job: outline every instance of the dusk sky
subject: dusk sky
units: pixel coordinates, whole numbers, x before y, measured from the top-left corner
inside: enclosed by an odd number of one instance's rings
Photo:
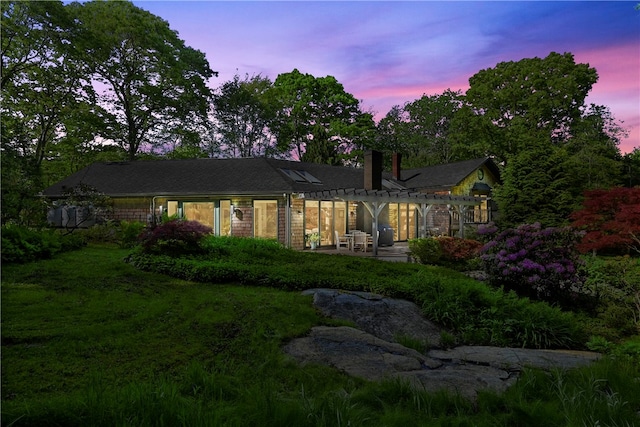
[[[284,2],[214,1],[133,1],[136,5],[164,19],[188,45],[205,53],[212,69],[220,74],[209,82],[213,89],[237,75],[260,74],[274,80],[279,74],[290,72],[295,68],[316,77],[333,76],[361,102],[364,110],[374,112],[377,120],[385,116],[392,106],[405,104],[426,95],[440,94],[447,89],[467,91],[469,78],[482,69],[493,68],[500,62],[547,56],[550,52],[573,53],[577,63],[587,63],[598,71],[599,77],[586,102],[606,106],[630,133],[619,146],[623,154],[640,145],[640,12],[634,9],[638,1],[615,2],[609,1],[496,1],[440,2],[424,1],[402,2],[367,1]]]

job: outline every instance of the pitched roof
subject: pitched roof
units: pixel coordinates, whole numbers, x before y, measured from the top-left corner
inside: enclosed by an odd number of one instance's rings
[[[406,188],[431,191],[448,190],[457,185],[479,168],[483,166],[488,167],[495,176],[499,177],[499,170],[493,161],[488,157],[469,160],[420,168],[403,170],[401,173],[401,182]]]
[[[169,195],[252,194],[272,194],[311,191],[358,186],[363,183],[363,169],[307,163],[265,158],[201,159],[94,163],[46,189],[43,194],[50,197],[61,197],[65,189],[73,187],[81,183],[91,186],[112,197]],[[282,170],[306,171],[309,180],[294,180]],[[321,183],[313,183],[315,177]]]
[[[92,164],[46,189],[42,194],[54,198],[63,196],[65,189],[72,188],[81,183],[92,186],[101,192],[112,197],[224,195],[251,195],[289,193],[309,193],[340,189],[364,188],[364,169],[266,158],[233,158],[229,159],[202,159],[119,162],[100,162]],[[436,191],[442,189],[450,189],[479,167],[485,164],[497,173],[497,167],[487,158],[402,171],[403,181],[390,181],[400,185],[394,190],[415,189]],[[391,174],[383,172],[383,179],[391,180]],[[299,175],[287,171],[301,171]]]

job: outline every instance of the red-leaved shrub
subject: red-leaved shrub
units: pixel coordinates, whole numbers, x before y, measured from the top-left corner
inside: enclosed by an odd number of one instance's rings
[[[631,252],[640,253],[640,188],[620,188],[591,190],[586,192],[582,210],[572,213],[571,218],[573,220],[572,227],[586,232],[577,248],[581,253],[594,252],[605,254],[616,254],[623,255]]]
[[[442,253],[442,258],[446,261],[456,262],[469,260],[478,256],[483,246],[481,242],[475,240],[441,236],[443,237],[436,237],[439,242]]]
[[[201,243],[204,237],[212,233],[212,229],[196,221],[191,221],[175,219],[143,231],[138,238],[144,252],[148,253],[175,256],[191,254],[196,254],[204,252]]]

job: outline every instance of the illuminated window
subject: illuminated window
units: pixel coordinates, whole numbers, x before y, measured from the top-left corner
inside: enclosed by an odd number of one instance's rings
[[[184,216],[187,220],[196,221],[200,223],[210,227],[214,229],[214,202],[184,202],[183,205],[183,210]]]
[[[264,238],[277,239],[278,225],[278,209],[276,200],[254,200],[254,236]]]

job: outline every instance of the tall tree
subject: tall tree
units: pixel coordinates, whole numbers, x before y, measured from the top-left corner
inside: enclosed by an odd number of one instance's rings
[[[340,164],[356,155],[352,150],[357,147],[356,140],[363,145],[362,136],[375,127],[371,114],[362,112],[355,97],[345,91],[343,86],[332,76],[317,78],[309,74],[302,74],[296,68],[292,72],[278,75],[270,95],[276,112],[270,128],[276,136],[279,149],[284,153],[291,152],[294,157],[304,161],[319,163]]]
[[[569,185],[569,178],[566,168],[566,155],[565,150],[554,146],[548,141],[534,135],[521,142],[527,143],[527,148],[512,156],[503,171],[502,176],[503,184],[494,191],[494,197],[497,202],[499,210],[499,225],[507,227],[514,227],[522,224],[540,222],[544,227],[564,225],[579,199],[579,190]]]
[[[83,65],[77,60],[74,41],[77,34],[77,27],[60,1],[43,2],[7,1],[0,3],[2,12],[1,39],[1,97],[2,131],[1,135],[2,157],[2,192],[3,220],[10,218],[15,221],[32,223],[30,212],[36,212],[39,216],[41,207],[33,197],[47,183],[42,170],[43,159],[50,156],[52,145],[64,140],[71,132],[69,127],[75,127],[75,133],[81,132],[89,136],[86,115],[81,121],[75,112],[80,109],[96,113],[90,107],[91,86],[87,86]]]
[[[110,114],[108,122],[109,130],[104,136],[114,141],[126,150],[130,160],[134,160],[140,149],[146,146],[151,147],[173,142],[191,125],[197,126],[206,121],[211,93],[206,84],[207,80],[214,75],[203,53],[187,46],[169,26],[166,21],[125,1],[92,1],[85,3],[72,3],[70,7],[84,32],[78,40],[78,47],[84,52],[83,59],[88,66],[97,88],[106,88],[100,95],[99,102]]]
[[[418,100],[408,103],[403,107],[408,116],[407,136],[409,147],[408,158],[414,158],[418,163],[414,166],[423,166],[448,163],[454,160],[454,153],[451,141],[450,129],[453,118],[463,105],[463,97],[461,92],[448,89],[441,94],[432,96],[424,95]]]
[[[268,78],[257,75],[250,77],[246,75],[243,80],[236,74],[233,79],[221,85],[214,94],[213,101],[216,130],[220,137],[223,154],[230,157],[248,157],[273,156],[276,152],[273,139],[268,127],[274,113],[267,98],[267,92],[272,88],[272,83]]]
[[[599,188],[609,188],[620,184],[622,180],[623,166],[620,162],[621,156],[618,146],[626,132],[615,119],[607,107],[591,104],[572,128],[571,137],[567,139],[566,149],[569,156],[567,163],[574,186],[580,187],[584,190]]]
[[[522,135],[539,134],[552,143],[557,144],[565,142],[574,124],[579,120],[586,96],[598,78],[597,72],[587,64],[576,64],[571,53],[560,54],[552,52],[545,58],[528,58],[515,62],[501,62],[496,67],[479,71],[469,79],[470,87],[466,94],[467,100],[473,107],[476,113],[474,118],[486,123],[474,129],[492,129],[489,138],[483,138],[489,144],[484,150],[505,163],[510,157],[527,148],[522,142],[526,140]],[[474,135],[469,135],[470,141]]]
[[[60,2],[2,2],[2,117],[7,133],[3,135],[3,145],[12,144],[15,151],[31,164],[34,174],[38,171],[50,144],[64,136],[65,124],[73,110],[86,102],[87,97],[92,91],[87,85],[82,64],[76,60],[74,46],[75,25]]]

